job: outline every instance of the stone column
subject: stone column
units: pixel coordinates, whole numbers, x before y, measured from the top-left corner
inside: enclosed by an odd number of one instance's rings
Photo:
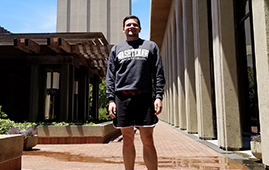
[[[68,120],[70,121],[74,121],[74,116],[75,100],[75,67],[72,65],[70,65],[70,69],[69,84],[69,98],[70,96],[69,103],[69,111]]]
[[[34,122],[36,122],[38,118],[38,114],[39,98],[39,71],[40,66],[36,63],[32,63],[31,66],[31,70],[30,93],[29,111],[29,118],[28,116],[29,121]]]
[[[236,60],[234,20],[233,1],[231,0],[217,0],[212,2],[212,20],[213,42],[215,84],[216,104],[217,128],[219,146],[223,148],[230,149],[238,149],[242,147],[242,141],[240,120],[239,107],[238,94],[237,69]]]
[[[180,6],[178,0],[176,0],[175,2],[174,0],[174,5],[171,5],[172,9],[171,18],[171,22],[172,40],[172,51],[173,55],[172,62],[172,69],[174,73],[173,76],[173,97],[174,103],[173,107],[174,119],[174,125],[175,127],[179,127],[180,125],[179,114],[179,105],[178,86],[178,78],[179,76],[177,70],[177,64],[179,61],[179,55],[180,55],[177,50],[178,50],[179,47],[177,39],[180,37],[178,35],[180,30],[183,30],[179,27],[180,23],[179,25],[181,14],[181,4]]]
[[[210,65],[209,42],[208,29],[208,25],[207,0],[193,0],[193,19],[194,41],[194,46],[195,68],[196,90],[197,107],[198,127],[198,132],[199,138],[206,139],[214,138],[213,119],[212,107],[211,90],[211,86]]]
[[[164,54],[165,52],[165,65],[164,68],[165,66],[166,77],[165,75],[166,81],[166,122],[169,123],[170,112],[169,103],[170,102],[169,99],[169,63],[168,56],[167,45],[166,42],[164,46],[165,46]]]
[[[172,87],[173,81],[172,76],[173,78],[172,73],[173,71],[171,67],[172,63],[172,59],[171,44],[171,40],[172,36],[171,38],[170,23],[168,26],[168,30],[166,32],[166,36],[164,37],[167,37],[167,56],[166,56],[168,60],[168,85],[167,83],[168,87],[168,95],[169,103],[168,101],[169,117],[169,123],[173,125],[173,100],[172,93],[173,95]]]
[[[177,0],[174,6],[176,7],[175,12],[175,20],[176,26],[175,28],[176,36],[174,37],[176,46],[176,64],[176,71],[177,71],[175,79],[177,81],[178,101],[178,112],[179,116],[178,118],[179,124],[179,128],[183,130],[187,129],[186,128],[186,118],[185,99],[185,88],[184,61],[184,56],[183,39],[183,35],[182,16],[182,5],[181,0]]]
[[[88,114],[87,109],[87,97],[88,99],[87,91],[89,84],[87,82],[88,76],[86,74],[86,69],[88,68],[80,68],[78,87],[78,114],[79,120],[86,120],[87,114]],[[93,102],[96,102],[96,99],[93,98]]]
[[[69,64],[62,64],[61,67],[61,72],[60,77],[61,75],[60,82],[60,110],[59,121],[63,121],[67,122],[68,121],[69,107],[69,74]]]
[[[161,53],[163,65],[164,73],[166,81],[166,84],[164,89],[163,104],[163,110],[161,114],[160,113],[159,117],[166,122],[168,122],[169,118],[169,106],[168,89],[169,89],[168,86],[168,67],[169,69],[168,64],[167,57],[166,46],[164,43],[162,46]]]
[[[185,79],[185,88],[186,108],[186,112],[187,132],[190,133],[196,133],[198,132],[197,125],[197,114],[195,86],[195,77],[194,56],[194,51],[193,30],[193,20],[192,1],[190,0],[184,0],[182,1],[183,11],[183,41],[184,51]]]
[[[252,1],[253,15],[254,36],[255,46],[256,72],[257,70],[257,83],[258,99],[259,107],[260,127],[261,131],[262,151],[262,160],[265,165],[269,166],[269,128],[268,130],[269,124],[269,91],[268,87],[269,83],[269,51],[268,47],[269,47],[268,41],[269,37],[269,5],[267,0],[260,0],[258,1]]]
[[[97,76],[95,76],[91,79],[92,81],[93,88],[92,93],[93,100],[92,105],[92,115],[93,113],[92,117],[96,120],[98,120],[99,114],[99,96],[98,98],[99,94],[99,77]]]

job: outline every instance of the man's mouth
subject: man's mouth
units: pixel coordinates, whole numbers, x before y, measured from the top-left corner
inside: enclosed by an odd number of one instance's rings
[[[134,36],[136,34],[134,32],[130,30],[128,33],[129,36]]]

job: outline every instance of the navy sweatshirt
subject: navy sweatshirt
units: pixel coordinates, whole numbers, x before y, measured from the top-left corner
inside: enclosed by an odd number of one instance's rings
[[[106,78],[107,90],[106,90],[108,101],[114,101],[116,91],[131,90],[135,91],[148,92],[152,92],[152,87],[156,88],[155,89],[155,98],[158,98],[162,100],[163,90],[165,83],[163,68],[161,58],[158,47],[155,42],[140,39],[133,41],[127,41],[120,43],[116,45],[111,49],[108,61],[107,73]]]

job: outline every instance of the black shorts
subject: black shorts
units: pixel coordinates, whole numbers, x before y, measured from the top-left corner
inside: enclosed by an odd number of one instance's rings
[[[158,121],[158,117],[155,114],[154,106],[152,97],[151,93],[144,93],[142,92],[138,94],[125,94],[121,92],[116,92],[116,96],[115,100],[116,106],[116,116],[113,120],[114,127],[119,128],[129,127],[133,126],[138,127],[152,127],[156,125]]]

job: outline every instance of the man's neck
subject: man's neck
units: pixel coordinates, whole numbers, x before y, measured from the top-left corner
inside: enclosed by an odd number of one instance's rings
[[[136,37],[128,36],[126,40],[127,41],[134,41],[139,39],[139,37],[134,36]]]

